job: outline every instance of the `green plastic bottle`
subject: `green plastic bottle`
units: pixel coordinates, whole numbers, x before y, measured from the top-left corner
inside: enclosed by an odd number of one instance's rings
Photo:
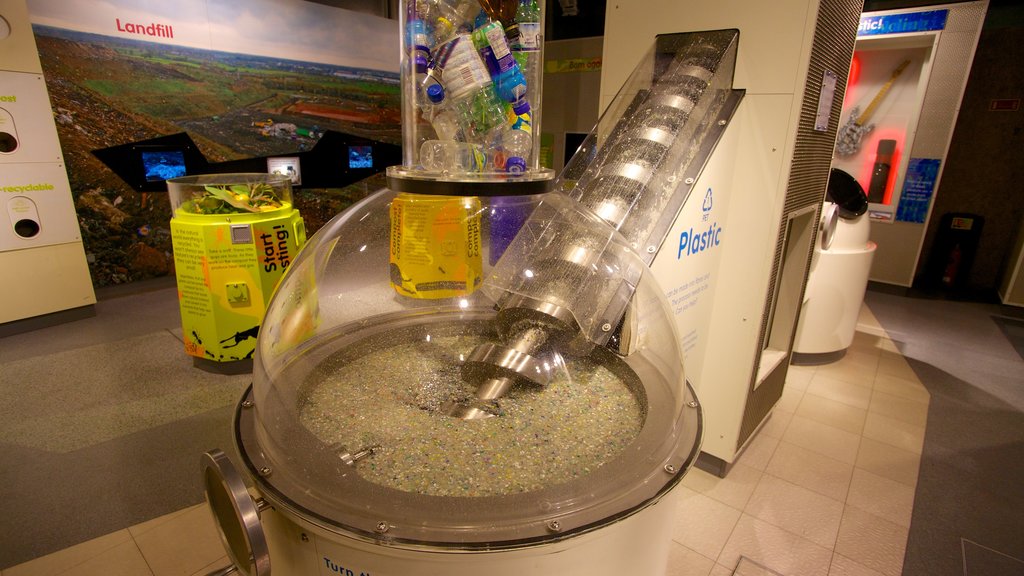
[[[541,16],[539,7],[536,0],[521,0],[515,16],[515,21],[518,25],[520,34],[519,40],[517,46],[519,52],[527,52],[538,51],[540,46],[540,36],[541,32],[540,27]],[[524,63],[521,60],[520,65]]]

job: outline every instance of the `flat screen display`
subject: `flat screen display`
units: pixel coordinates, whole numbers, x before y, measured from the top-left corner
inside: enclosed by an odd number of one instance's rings
[[[301,166],[299,157],[276,157],[267,159],[268,172],[272,174],[281,175],[285,175],[289,177],[293,185],[301,185]]]
[[[186,164],[183,150],[142,150],[140,153],[143,166],[144,178],[146,182],[157,182],[186,175]]]
[[[373,168],[372,146],[366,145],[362,146],[348,146],[348,160],[350,169],[365,168]]]

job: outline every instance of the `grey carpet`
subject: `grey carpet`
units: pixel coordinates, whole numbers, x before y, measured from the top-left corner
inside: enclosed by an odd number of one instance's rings
[[[235,402],[250,379],[246,376],[228,377],[193,369],[191,358],[184,354],[182,341],[167,330],[50,354],[45,359],[29,358],[5,362],[0,377],[0,396],[7,399],[0,407],[0,437],[6,443],[52,452],[68,452],[178,420]],[[46,377],[40,378],[41,367]]]
[[[205,449],[219,447],[230,453],[232,407],[228,406],[66,453],[53,453],[4,443],[0,444],[0,485],[4,494],[5,512],[0,517],[0,570],[204,501],[198,464],[200,456]]]
[[[1002,316],[993,316],[993,320],[1000,329],[1017,352],[1020,357],[1024,359],[1024,320]]]
[[[965,539],[962,544],[964,559],[964,576],[1017,575],[1024,574],[1024,561],[980,545]]]
[[[1024,476],[1024,362],[991,316],[1005,312],[995,305],[910,298],[872,292],[865,297],[869,307],[892,338],[931,395],[925,440],[903,571],[904,576],[932,576],[940,574],[1021,574],[1016,559],[1024,558],[1024,492],[1020,487]]]
[[[0,570],[201,502],[199,459],[204,450],[217,447],[231,453],[231,423],[234,406],[251,379],[248,375],[227,376],[196,369],[182,348],[176,288],[158,284],[155,289],[100,299],[95,316],[18,335],[0,337],[0,463],[0,491],[5,511],[0,517]]]

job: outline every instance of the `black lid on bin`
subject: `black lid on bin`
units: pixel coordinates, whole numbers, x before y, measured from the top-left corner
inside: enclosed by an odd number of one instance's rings
[[[847,172],[832,167],[827,186],[827,193],[828,199],[838,205],[840,217],[846,219],[854,219],[865,213],[868,208],[867,196],[863,188],[857,180]]]

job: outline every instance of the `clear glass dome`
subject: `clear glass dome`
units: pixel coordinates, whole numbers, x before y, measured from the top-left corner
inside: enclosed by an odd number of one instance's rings
[[[561,193],[523,197],[424,196],[381,190],[336,217],[313,237],[293,263],[269,304],[257,347],[251,407],[239,410],[239,439],[242,456],[268,498],[319,525],[368,538],[380,538],[383,524],[392,543],[495,549],[564,536],[601,526],[646,507],[671,488],[696,456],[700,418],[686,384],[674,321],[664,296],[640,258],[616,231]]]
[[[257,173],[230,173],[185,176],[166,180],[173,217],[220,216],[248,216],[268,213],[293,207],[291,181],[288,176]]]

